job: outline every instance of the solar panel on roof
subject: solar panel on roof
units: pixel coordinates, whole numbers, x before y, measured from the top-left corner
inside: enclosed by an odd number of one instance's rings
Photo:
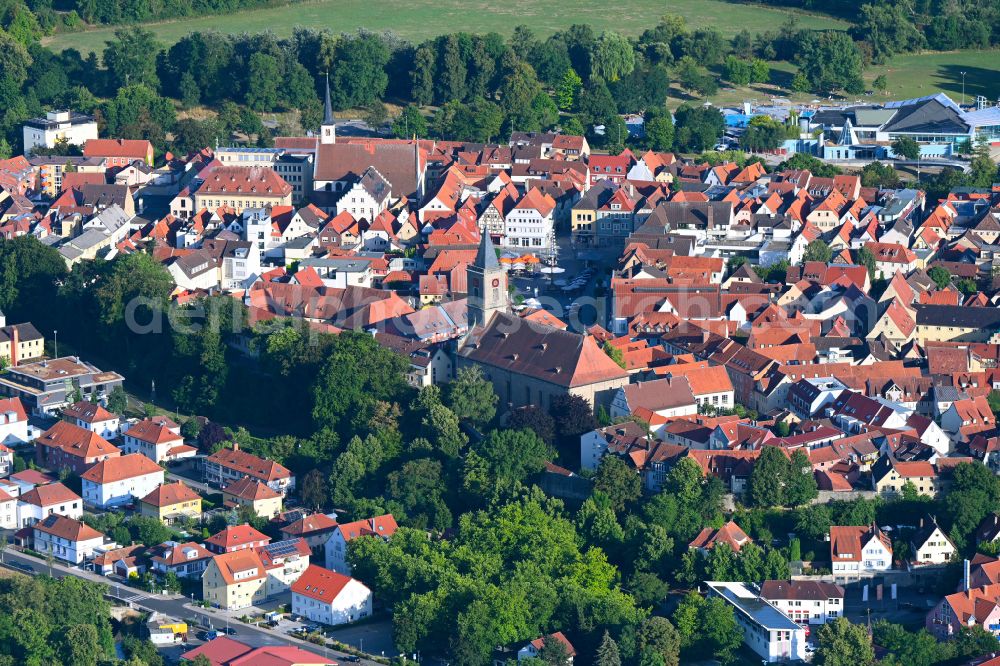
[[[298,542],[297,538],[292,540],[288,540],[276,542],[268,545],[263,549],[273,557],[277,557],[297,552],[298,548]]]

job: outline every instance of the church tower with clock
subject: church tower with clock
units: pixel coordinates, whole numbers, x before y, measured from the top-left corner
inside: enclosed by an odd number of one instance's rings
[[[475,262],[467,267],[468,313],[468,325],[470,330],[477,326],[487,326],[497,312],[507,312],[509,308],[509,298],[506,272],[500,263],[490,234],[484,230],[482,234]]]

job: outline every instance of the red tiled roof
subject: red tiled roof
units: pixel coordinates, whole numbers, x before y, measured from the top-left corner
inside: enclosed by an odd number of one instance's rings
[[[702,548],[709,549],[720,543],[725,543],[735,552],[739,552],[742,546],[752,541],[748,535],[733,521],[730,521],[717,530],[709,527],[703,529],[689,545],[689,548]]]
[[[326,604],[332,603],[344,588],[353,579],[345,575],[311,564],[291,586],[291,591]]]
[[[104,460],[96,464],[81,475],[82,479],[98,484],[105,484],[146,475],[158,473],[163,474],[163,469],[146,456],[138,453],[134,453]]]
[[[174,505],[179,503],[201,499],[197,493],[182,482],[177,482],[161,485],[140,500],[143,503],[160,508]]]
[[[83,153],[85,157],[124,157],[145,160],[152,151],[152,144],[147,140],[113,139],[90,139],[84,144]]]
[[[19,501],[41,507],[46,507],[81,500],[79,496],[61,483],[56,482],[45,485],[40,485],[25,493],[18,497]]]
[[[77,542],[103,538],[103,534],[80,521],[56,514],[51,514],[33,525],[34,530],[73,542]]]
[[[82,458],[89,458],[104,455],[115,455],[120,453],[119,449],[95,433],[80,426],[64,421],[55,424],[39,437],[36,441],[38,445],[58,448],[68,454]]]
[[[125,434],[139,440],[153,444],[161,444],[169,442],[175,442],[184,440],[181,436],[171,431],[165,424],[156,422],[147,418],[133,425]]]
[[[239,545],[254,543],[261,541],[267,543],[271,539],[248,524],[241,524],[243,525],[230,526],[205,540],[204,544],[212,544],[224,549],[229,549]]]

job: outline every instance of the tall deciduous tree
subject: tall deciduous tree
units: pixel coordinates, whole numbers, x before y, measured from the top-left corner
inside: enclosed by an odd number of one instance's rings
[[[615,511],[620,511],[633,502],[639,499],[642,493],[642,480],[638,473],[634,470],[617,455],[610,454],[603,456],[597,470],[594,480],[594,489],[607,495]]]
[[[155,90],[159,87],[156,65],[156,58],[161,46],[156,40],[152,32],[143,28],[134,26],[116,30],[114,40],[108,42],[103,53],[103,61],[108,73],[112,90],[127,85],[143,84]]]
[[[845,618],[840,617],[821,626],[818,632],[819,647],[815,656],[815,663],[824,666],[869,666],[874,663],[875,657],[871,638],[863,625],[853,624]]]

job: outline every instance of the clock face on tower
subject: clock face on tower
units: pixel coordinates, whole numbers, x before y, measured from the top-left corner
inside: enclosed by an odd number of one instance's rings
[[[494,278],[492,281],[492,285],[494,288],[499,287],[500,281],[498,278]]]

